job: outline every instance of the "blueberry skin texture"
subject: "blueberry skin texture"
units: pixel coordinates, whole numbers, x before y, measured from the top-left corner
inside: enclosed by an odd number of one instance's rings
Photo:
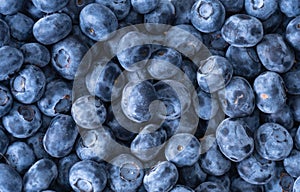
[[[15,98],[20,102],[26,104],[31,104],[39,100],[42,96],[44,92],[46,84],[46,78],[42,70],[39,68],[33,65],[27,65],[13,77],[10,82],[11,92],[14,97]]]
[[[1,67],[0,74],[0,81],[6,80],[7,79],[17,71],[19,71],[23,63],[24,59],[24,57],[22,53],[19,49],[9,46],[4,46],[0,47],[0,69]]]
[[[259,185],[254,185],[247,182],[242,179],[243,178],[238,177],[233,179],[232,178],[230,189],[231,192],[239,192],[243,191],[252,192],[264,192],[264,190],[263,186]]]
[[[8,88],[3,85],[0,84],[0,118],[7,114],[10,110],[12,108],[13,102],[13,98]]]
[[[58,172],[57,183],[61,185],[65,190],[70,191],[71,189],[71,187],[69,181],[69,173],[72,166],[76,163],[80,161],[76,154],[73,154],[73,153],[69,155],[60,159],[57,164],[58,168]]]
[[[103,41],[108,39],[112,32],[116,30],[118,26],[118,22],[117,18],[113,12],[108,8],[100,4],[96,3],[91,3],[84,7],[80,13],[79,22],[82,32],[90,38],[96,41]]]
[[[265,123],[259,127],[254,136],[255,146],[256,150],[263,158],[274,161],[279,161],[285,159],[290,153],[293,147],[293,140],[291,136],[287,130],[282,126],[278,124],[274,123]]]
[[[262,21],[263,26],[264,30],[265,35],[266,34],[271,33],[276,33],[277,29],[281,26],[281,22],[282,23],[284,18],[283,13],[278,10],[276,11],[266,20]]]
[[[72,188],[75,192],[89,191],[100,192],[105,188],[107,182],[107,178],[105,168],[104,170],[103,165],[90,160],[83,160],[85,161],[80,161],[74,164],[71,168],[69,174],[69,181]]]
[[[300,177],[298,177],[295,181],[293,187],[293,192],[299,192],[300,190],[299,191],[300,187]]]
[[[254,93],[250,84],[247,80],[242,77],[234,76],[226,87],[218,92],[218,95],[221,107],[224,113],[228,116],[232,118],[234,118],[246,116],[250,115],[254,110],[255,106],[255,98]]]
[[[230,173],[227,173],[221,176],[208,176],[206,181],[208,181],[213,182],[224,187],[225,189],[225,191],[230,191],[231,182],[230,184],[232,177],[231,179],[232,175],[231,177]]]
[[[273,0],[259,0],[257,1],[245,0],[245,6],[244,6],[247,13],[248,14],[262,20],[266,20],[268,18],[277,10],[278,6],[278,2]]]
[[[291,71],[293,70],[291,70],[286,73],[282,75],[283,80],[286,87],[287,93],[293,95],[300,95],[300,84],[298,83],[300,80],[300,70]]]
[[[34,24],[34,21],[29,17],[21,13],[17,13],[13,15],[9,15],[5,17],[5,21],[6,21],[10,28],[11,36],[20,41],[22,41],[29,40],[32,36],[32,28]]]
[[[33,1],[25,1],[23,5],[23,8],[20,10],[23,12],[28,16],[35,20],[37,20],[42,17],[45,13],[38,9],[32,2]]]
[[[242,121],[237,119],[227,118],[220,123],[216,131],[216,140],[221,152],[229,159],[234,162],[239,162],[251,155],[254,149],[254,142],[251,136],[249,136],[247,132],[248,128],[246,124]]]
[[[72,149],[78,134],[78,129],[76,125],[71,116],[62,114],[60,114],[52,119],[52,120],[43,139],[43,145],[46,151],[52,156],[58,158],[64,157],[70,153]]]
[[[300,51],[300,44],[298,43],[300,39],[300,25],[299,27],[300,20],[300,16],[297,16],[289,22],[286,28],[286,30],[285,35],[287,40],[293,48],[297,50],[298,51]]]
[[[244,1],[246,0],[220,0],[220,1],[223,5],[225,8],[226,12],[240,12],[244,7]]]
[[[17,141],[11,144],[10,144],[5,155],[6,158],[10,165],[17,171],[21,174],[23,174],[29,167],[35,163],[35,156],[33,150],[24,142]]]
[[[87,51],[88,51],[88,47],[76,38],[72,36],[71,36],[53,45],[51,52],[52,58],[51,57],[51,62],[53,66],[62,77],[69,80],[73,80],[75,77],[77,71],[82,59]]]
[[[203,171],[198,162],[197,162],[191,166],[186,166],[179,168],[178,167],[179,177],[179,183],[181,183],[192,188],[193,188],[197,187],[199,183],[201,183],[205,181],[207,177],[207,174]]]
[[[240,47],[236,47],[231,45],[232,46],[229,46],[226,52],[226,57],[233,67],[233,74],[237,76],[241,76],[247,79],[251,79],[254,78],[259,75],[260,71],[261,73],[262,66],[255,49],[251,47],[249,48]]]
[[[46,133],[38,132],[37,133],[27,139],[26,142],[33,150],[36,157],[36,159],[49,158],[50,158],[50,156],[45,150],[43,146],[43,138],[45,134]]]
[[[38,43],[27,43],[22,46],[21,46],[20,50],[21,50],[24,56],[24,62],[26,63],[35,65],[39,67],[45,67],[50,62],[51,56],[49,51],[48,48]]]
[[[132,156],[128,154],[121,154],[116,157],[110,161],[107,170],[108,168],[108,179],[110,188],[114,191],[126,191],[131,192],[136,191],[137,188],[141,185],[143,181],[144,173],[143,165],[139,160]]]
[[[204,91],[208,93],[213,93],[223,88],[228,84],[232,77],[233,73],[233,68],[230,62],[225,58],[221,56],[210,56],[209,58],[203,61],[201,61],[200,66],[197,72],[197,81],[200,88]]]
[[[17,138],[27,138],[31,136],[38,131],[38,130],[41,126],[42,122],[41,118],[41,114],[37,107],[34,105],[25,105],[14,102],[14,104],[12,108],[8,114],[2,117],[2,121],[3,125],[8,132],[13,136]]]
[[[276,74],[278,73],[268,71],[261,74],[255,78],[253,85],[253,89],[255,93],[256,97],[256,104],[260,111],[264,112],[265,113],[274,113],[278,111],[284,107],[286,100],[286,95],[285,90],[284,83],[280,75]]]
[[[300,15],[300,2],[296,0],[284,1],[286,0],[280,0],[279,3],[279,7],[282,13],[283,13],[288,17],[295,17]]]
[[[231,45],[238,47],[251,47],[255,46],[258,42],[260,42],[263,37],[264,32],[263,31],[263,26],[261,22],[256,18],[252,16],[243,14],[236,14],[231,16],[227,19],[222,27],[221,32],[222,36],[224,39],[226,41]]]
[[[24,2],[24,0],[6,0],[2,2],[1,1],[0,10],[0,14],[7,15],[12,15],[16,13],[20,10],[21,10]]]
[[[277,112],[275,113],[269,114],[261,113],[261,118],[262,123],[267,123],[267,122],[280,124],[281,125],[285,127],[285,128],[289,130],[293,128],[294,122],[293,115],[291,110],[289,106],[287,105],[284,106],[284,107]]]
[[[176,25],[185,24],[189,24],[190,22],[191,15],[190,11],[195,1],[194,0],[180,1],[175,0],[171,0],[171,2],[174,6],[176,11],[176,14],[175,19],[173,24]]]
[[[9,43],[10,39],[10,29],[8,25],[4,20],[0,19],[0,47],[1,47]]]
[[[0,190],[4,192],[4,191],[15,192],[21,192],[22,190],[22,179],[18,172],[10,166],[6,164],[2,163],[0,165]]]
[[[207,93],[203,91],[198,87],[196,91],[196,93],[195,97],[199,98],[198,99],[198,104],[197,102],[196,104],[197,100],[194,100],[194,105],[195,111],[200,118],[205,120],[209,120],[213,118],[217,113],[219,110],[219,105],[218,100],[216,96],[216,94],[213,94]]]
[[[130,0],[119,0],[115,1],[111,0],[107,1],[108,0],[95,0],[95,2],[103,5],[109,8],[113,11],[116,16],[118,20],[122,20],[122,19],[126,18],[126,17],[129,13],[131,7],[131,3]]]
[[[151,116],[149,112],[149,107],[152,102],[157,99],[157,95],[154,86],[148,81],[142,81],[138,82],[129,82],[125,87],[123,90],[122,98],[121,102],[121,106],[124,113],[128,118],[134,121],[139,123],[141,122],[145,122],[149,120]]]
[[[294,119],[294,121],[299,122],[300,122],[300,96],[296,95],[298,96],[290,96],[288,99],[288,105],[289,105],[293,115]]]
[[[68,4],[60,11],[63,12],[67,14],[71,17],[73,24],[79,24],[79,15],[82,9],[87,5],[96,1],[94,0],[81,0],[83,1],[75,0],[69,0]],[[87,37],[86,37],[86,38],[90,39]]]
[[[71,32],[72,28],[72,21],[70,17],[67,14],[63,13],[55,13],[48,15],[38,20],[33,26],[33,34],[35,38],[38,42],[43,44],[46,45],[50,45],[58,42],[63,39]]]
[[[297,129],[297,130],[296,134],[294,138],[295,146],[299,151],[300,149],[300,127],[299,129],[300,125]]]
[[[150,12],[156,8],[157,8],[158,5],[160,1],[158,0],[131,0],[131,4],[134,10],[139,13],[141,14],[145,14]]]
[[[47,84],[46,87],[44,94],[40,100],[38,100],[37,104],[42,113],[48,116],[53,117],[59,114],[64,114],[69,112],[71,107],[72,100],[71,95],[72,97],[72,88],[70,83],[60,79],[57,79]]]
[[[222,50],[226,50],[229,44],[224,40],[221,34],[221,31],[219,30],[211,33],[207,33],[203,34],[203,42],[209,49]]]
[[[224,156],[221,152],[217,144],[217,142],[214,142],[212,146],[210,147],[206,153],[202,154],[199,160],[200,165],[203,170],[207,173],[214,176],[220,176],[228,172],[231,167],[231,161]]]
[[[217,183],[209,181],[207,181],[202,183],[197,187],[195,188],[195,192],[209,192],[207,191],[212,192],[223,192],[227,190],[221,185]]]
[[[48,13],[52,13],[60,10],[66,6],[68,4],[69,0],[59,0],[55,1],[47,0],[32,0],[32,2],[35,6],[36,7],[43,12]]]
[[[288,72],[286,71],[290,70],[294,63],[295,57],[293,50],[290,48],[288,46],[285,42],[282,36],[278,34],[267,34],[269,35],[265,35],[261,42],[256,46],[257,53],[260,60],[264,67],[270,71],[281,73]]]
[[[192,7],[191,12],[191,22],[195,28],[204,33],[208,33],[220,30],[225,20],[225,9],[223,5],[220,1],[216,0],[217,1],[207,0],[197,0]]]
[[[194,192],[194,190],[186,186],[182,185],[176,185],[169,191],[172,192]]]
[[[144,161],[149,161],[155,158],[160,152],[166,141],[167,137],[166,131],[156,125],[152,124],[150,124],[145,127],[142,130],[133,140],[130,145],[130,149],[133,154],[141,160]]]
[[[299,166],[300,160],[300,151],[295,149],[293,149],[289,155],[288,157],[283,160],[284,168],[290,176],[296,178],[300,176],[300,170]]]
[[[23,178],[23,186],[24,186],[23,190],[30,192],[37,191],[39,191],[47,189],[56,178],[58,174],[57,166],[56,165],[52,160],[44,158],[37,161],[33,164],[25,174]]]
[[[147,191],[151,192],[168,191],[175,185],[178,179],[178,171],[175,165],[172,163],[168,161],[162,161],[157,164],[145,174],[143,181],[144,186],[146,190]]]
[[[9,141],[10,142],[8,137],[4,131],[5,130],[0,129],[0,153],[1,155],[5,154],[9,145]]]
[[[275,167],[275,163],[274,161],[266,160],[256,153],[255,153],[246,159],[238,163],[237,168],[237,170],[241,178],[245,180],[247,182],[251,184],[258,185],[262,185],[267,183],[271,181],[272,180],[276,170]]]
[[[175,164],[177,167],[190,166],[196,163],[198,160],[200,156],[201,152],[201,147],[200,143],[197,138],[193,135],[188,133],[180,133],[172,136],[168,141],[165,148],[165,156],[167,160]]]

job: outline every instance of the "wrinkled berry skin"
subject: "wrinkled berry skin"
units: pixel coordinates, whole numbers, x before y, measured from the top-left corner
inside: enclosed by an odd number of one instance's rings
[[[39,67],[44,67],[50,62],[50,58],[51,58],[49,50],[44,46],[38,43],[27,43],[22,46],[21,46],[20,50],[21,50],[24,56],[24,62],[26,63],[35,65]]]
[[[2,2],[1,1],[0,10],[0,14],[7,15],[12,15],[16,13],[20,10],[21,10],[22,6],[23,6],[24,0],[6,0]]]
[[[165,161],[161,162],[156,165],[145,174],[143,181],[144,186],[147,191],[155,192],[164,191],[169,191],[176,183],[178,179],[178,172],[176,166],[172,163],[168,161]]]
[[[20,102],[26,104],[31,104],[39,100],[42,96],[44,92],[46,84],[46,78],[42,70],[39,68],[33,65],[27,65],[13,77],[10,82],[11,90],[12,95]]]
[[[38,20],[33,26],[33,34],[37,41],[45,45],[50,45],[58,42],[64,38],[71,32],[72,28],[72,21],[70,17],[67,14],[63,13],[55,13],[48,15]]]
[[[297,16],[289,22],[286,28],[286,30],[285,35],[287,40],[293,48],[297,50],[298,51],[300,51],[300,46],[299,42],[300,38],[300,25],[299,27],[300,20],[300,16]]]
[[[102,41],[108,39],[111,33],[117,29],[118,25],[118,21],[115,15],[109,8],[97,3],[91,3],[84,7],[81,12],[79,18],[81,31],[90,38],[96,41]]]
[[[263,37],[263,26],[261,22],[256,18],[249,15],[241,14],[237,14],[231,16],[227,19],[222,27],[221,32],[222,36],[224,39],[226,41],[231,45],[238,47],[251,47],[256,45]]]
[[[33,3],[35,7],[36,7],[41,11],[47,13],[52,13],[58,11],[63,8],[68,4],[69,0],[58,0],[54,1],[50,0],[32,0]]]
[[[43,145],[46,151],[52,156],[58,158],[64,157],[70,153],[72,149],[78,134],[78,129],[76,125],[71,116],[61,114],[52,119],[52,120],[43,139]]]
[[[220,1],[216,0],[215,1],[211,0],[199,0],[195,2],[196,3],[192,6],[191,13],[191,22],[195,28],[204,33],[208,33],[217,31],[217,30],[221,29],[225,19],[225,9],[223,5]]]
[[[9,112],[12,107],[13,103],[13,98],[10,92],[7,87],[4,87],[6,86],[0,84],[0,117],[4,116],[5,115]]]
[[[45,158],[38,161],[33,164],[25,174],[23,179],[24,187],[23,189],[26,191],[39,191],[47,189],[56,178],[58,174],[57,166],[56,165],[52,160],[48,159]]]
[[[6,192],[21,192],[22,190],[22,179],[20,175],[10,166],[6,164],[2,163],[0,165],[0,191]]]
[[[74,79],[79,66],[81,61],[85,54],[88,50],[88,47],[76,38],[72,36],[71,36],[53,45],[52,49],[51,54],[52,55],[51,62],[53,66],[61,76],[65,78],[65,79],[72,80]]]
[[[107,178],[105,168],[104,170],[103,165],[90,160],[83,160],[85,161],[80,161],[74,164],[71,168],[69,174],[69,181],[72,188],[75,192],[88,191],[101,192],[105,187],[107,182]]]
[[[269,34],[264,36],[262,40],[256,47],[257,53],[260,60],[266,69],[276,72],[281,73],[288,72],[286,71],[290,70],[294,63],[295,57],[294,52],[285,42],[282,36],[278,34]]]
[[[0,71],[0,81],[8,79],[9,77],[17,71],[19,71],[23,63],[24,59],[24,57],[22,53],[19,49],[13,47],[7,46],[2,46],[4,47],[0,47],[0,66],[1,70]]]
[[[253,85],[253,89],[256,95],[256,104],[257,106],[260,110],[261,111],[265,113],[274,113],[280,110],[285,105],[286,101],[286,95],[285,90],[284,83],[281,77],[281,76],[274,72],[273,72],[268,71],[261,74],[255,78]]]

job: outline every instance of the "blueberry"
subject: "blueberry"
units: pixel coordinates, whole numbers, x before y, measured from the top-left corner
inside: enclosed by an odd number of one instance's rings
[[[295,143],[296,148],[299,150],[300,150],[300,127],[299,129],[300,125],[297,129],[297,130],[294,141]]]
[[[197,87],[197,71],[198,67],[191,61],[188,59],[184,58],[182,61],[181,70],[188,78],[194,87]]]
[[[66,6],[68,4],[69,0],[59,0],[55,1],[47,0],[32,0],[33,4],[40,10],[43,12],[47,13],[51,13],[56,12],[60,10]]]
[[[210,49],[220,50],[224,50],[228,47],[228,43],[224,40],[221,34],[221,31],[220,30],[210,33],[203,34],[203,43]]]
[[[79,22],[79,16],[82,9],[87,5],[91,3],[94,3],[95,0],[68,0],[68,4],[63,8],[62,7],[61,11],[67,14],[71,17],[73,24],[78,24]],[[87,39],[89,39],[88,37]]]
[[[274,176],[275,172],[275,162],[270,160],[266,160],[256,153],[255,153],[249,157],[238,163],[237,168],[239,174],[242,179],[251,184],[258,185],[265,184],[271,181]]]
[[[11,15],[17,13],[20,9],[21,11],[22,5],[23,7],[24,0],[6,0],[2,2],[1,1],[0,10],[0,14],[7,15]]]
[[[11,109],[13,104],[13,98],[8,88],[2,85],[0,85],[0,117],[2,117],[8,113]]]
[[[197,73],[197,81],[199,85],[200,88],[204,91],[208,93],[212,93],[217,91],[225,87],[229,82],[230,81],[233,74],[233,69],[231,63],[225,58],[221,56],[210,56],[210,57],[203,61],[201,61],[201,63]]]
[[[103,5],[106,6],[112,10],[116,16],[118,20],[122,20],[122,19],[126,18],[126,17],[129,13],[131,6],[130,0],[99,0],[95,0],[95,2]]]
[[[45,149],[51,156],[59,158],[68,155],[71,151],[75,142],[76,138],[78,134],[78,129],[76,125],[71,116],[61,114],[52,119],[52,120],[43,139],[43,145]]]
[[[106,160],[112,156],[115,149],[112,147],[114,147],[113,142],[113,136],[109,129],[105,126],[100,128],[91,130],[81,130],[80,135],[81,133],[81,136],[76,145],[76,153],[81,160],[93,160],[99,162],[105,160]]]
[[[260,125],[261,120],[260,117],[260,111],[256,108],[255,108],[252,114],[249,115],[244,117],[238,118],[239,119],[243,121],[247,125],[248,129],[248,135],[249,133],[252,137],[254,133]]]
[[[116,30],[118,26],[118,21],[114,13],[108,8],[100,4],[96,3],[91,3],[84,7],[80,13],[79,22],[80,20],[80,27],[83,33],[89,37],[90,38],[96,41],[100,41],[107,40],[112,32]]]
[[[8,137],[3,130],[0,129],[0,160],[2,155],[3,156],[6,152],[9,145],[9,139]]]
[[[231,181],[232,178],[230,177],[232,177],[230,172],[228,173],[227,173],[221,176],[214,176],[210,175],[208,176],[206,181],[215,182],[213,183],[219,184],[219,185],[224,187],[225,189],[225,191],[230,191]]]
[[[271,0],[254,0],[256,1],[249,0],[245,0],[245,8],[246,12],[250,15],[258,18],[264,20],[270,17],[277,9],[278,5],[277,1]]]
[[[299,15],[300,15],[300,2],[296,0],[284,1],[286,0],[280,0],[279,3],[279,7],[282,13],[283,13],[288,17],[295,17]]]
[[[71,187],[69,181],[69,175],[71,167],[76,163],[80,161],[76,154],[71,153],[71,154],[67,156],[60,159],[59,160],[57,164],[58,168],[58,174],[57,181],[66,191],[70,191],[71,189]]]
[[[214,142],[212,146],[203,154],[201,155],[200,160],[199,158],[201,168],[207,173],[211,175],[218,176],[220,176],[228,172],[231,167],[231,161],[226,158],[221,152],[216,142]]]
[[[227,19],[222,27],[221,32],[222,36],[224,39],[226,41],[231,45],[238,47],[250,47],[254,46],[259,42],[260,42],[263,37],[263,26],[261,22],[256,18],[252,16],[244,14],[236,14],[231,16]]]
[[[207,192],[205,191],[209,192],[207,191],[212,192],[222,192],[226,191],[224,187],[221,185],[217,183],[209,181],[201,183],[198,187],[195,188],[195,192]]]
[[[257,76],[258,76],[261,71],[262,66],[258,57],[255,49],[251,47],[249,48],[230,46],[229,46],[226,52],[226,57],[233,67],[233,74],[239,76],[241,76],[247,79],[251,79]]]
[[[144,21],[146,30],[151,33],[158,34],[159,34],[166,31],[169,27],[170,26],[154,25],[156,24],[160,24],[171,25],[173,22],[175,15],[175,9],[174,5],[170,2],[166,1],[161,1],[155,9],[149,13],[146,13],[144,16]],[[162,16],[163,14],[163,18]]]
[[[299,191],[300,187],[300,177],[298,177],[295,181],[293,187],[293,192],[299,192],[300,190]]]
[[[148,13],[153,10],[157,7],[160,1],[158,0],[131,0],[131,4],[134,10],[137,12],[141,14],[145,14]]]
[[[269,35],[265,35],[261,42],[256,46],[256,48],[258,55],[259,59],[266,69],[276,72],[281,73],[288,72],[286,71],[290,70],[294,63],[295,58],[293,50],[288,47],[285,42],[282,36],[281,36],[277,34],[267,34]]]
[[[299,42],[300,36],[300,24],[299,26],[300,20],[300,16],[297,16],[289,22],[286,28],[286,30],[285,35],[287,40],[293,48],[294,48],[298,51],[300,51],[300,46],[298,42]]]
[[[20,175],[10,166],[6,164],[2,163],[0,165],[0,190],[4,192],[21,192],[22,190],[22,179]]]
[[[287,93],[294,95],[300,95],[300,86],[298,82],[300,81],[300,70],[296,70],[294,71],[290,70],[282,76],[284,81],[284,83],[286,87]]]
[[[300,176],[300,170],[299,166],[300,160],[300,151],[295,149],[293,149],[289,155],[288,157],[287,157],[283,160],[284,168],[290,176],[296,178]]]
[[[74,79],[81,61],[85,54],[88,50],[88,47],[76,38],[71,36],[53,45],[52,49],[51,54],[52,55],[51,62],[53,66],[58,72],[61,76],[69,80],[73,80]]]
[[[256,95],[256,102],[257,106],[262,112],[267,113],[274,113],[278,111],[283,108],[286,102],[286,95],[284,85],[284,83],[281,77],[281,76],[274,72],[273,72],[268,71],[261,74],[255,78],[253,85],[253,89]]]
[[[39,191],[47,189],[56,178],[58,174],[57,166],[56,165],[52,160],[44,158],[37,161],[33,164],[25,174],[23,178],[24,190],[25,191]]]
[[[144,15],[140,14],[132,8],[131,8],[128,14],[122,21],[126,26],[129,25],[134,25],[143,23],[144,19]]]
[[[45,151],[43,144],[43,138],[45,134],[41,132],[37,132],[37,133],[27,139],[27,143],[33,151],[36,157],[36,159],[49,158],[50,158],[49,154]]]
[[[288,99],[288,103],[292,112],[294,120],[295,121],[300,122],[300,96],[296,95],[298,96],[290,96]]]
[[[226,12],[238,12],[242,11],[242,10],[244,7],[244,1],[246,0],[220,0],[220,2],[224,5]]]
[[[220,30],[224,22],[225,18],[225,9],[223,5],[220,1],[216,0],[197,0],[192,7],[191,12],[191,22],[194,26],[195,28],[204,33],[208,33]]]
[[[17,138],[27,138],[31,136],[38,131],[38,130],[41,126],[42,121],[41,120],[41,114],[37,107],[34,105],[25,105],[15,102],[12,108],[8,114],[3,117],[2,116],[2,121],[3,125],[8,132],[13,136]]]
[[[190,23],[191,15],[190,11],[195,1],[193,0],[180,1],[176,0],[171,0],[171,1],[175,8],[176,12],[176,14],[174,22],[175,25],[185,24],[189,24]]]
[[[169,139],[165,149],[165,156],[168,161],[170,161],[176,165],[177,167],[190,166],[197,162],[200,156],[201,152],[200,143],[196,137],[190,134],[186,133],[181,133],[173,135],[170,139]]]
[[[246,116],[251,114],[253,111],[255,107],[255,98],[254,93],[250,84],[247,80],[241,77],[235,76],[234,75],[228,85],[226,85],[225,89],[218,92],[219,100],[221,104],[222,109],[226,115],[233,118]]]
[[[75,36],[78,39],[84,44],[88,46],[89,48],[93,46],[95,43],[95,41],[91,39],[83,33],[79,25],[75,24],[77,25],[73,25],[71,35]]]
[[[69,113],[71,107],[71,103],[72,99],[71,98],[71,94],[72,90],[71,89],[71,85],[67,82],[63,80],[59,79],[55,79],[57,80],[52,81],[46,85],[46,88],[44,94],[40,100],[38,100],[37,104],[42,113],[43,113],[48,116],[55,116],[59,114]]]
[[[35,20],[37,20],[42,17],[43,17],[45,13],[43,12],[39,9],[33,4],[32,0],[28,1],[26,1],[24,2],[23,7],[21,11],[25,13],[28,16]]]
[[[104,170],[103,165],[93,161],[89,160],[83,160],[85,161],[80,161],[74,164],[71,168],[69,174],[69,181],[72,188],[75,192],[86,192],[93,191],[98,192],[102,191],[105,187],[107,182],[107,178],[105,168]]]
[[[1,70],[0,71],[0,81],[2,81],[8,79],[9,77],[20,69],[23,63],[24,59],[24,57],[22,53],[19,49],[13,47],[7,46],[3,46],[1,47],[0,48],[0,66]]]
[[[196,163],[190,166],[186,166],[178,168],[179,176],[179,183],[181,183],[192,188],[194,188],[198,186],[198,184],[204,182],[207,177],[207,174],[203,171],[198,162],[196,162]]]
[[[121,154],[116,157],[109,162],[108,169],[108,177],[109,185],[113,191],[134,191],[141,185],[143,181],[144,173],[143,165],[139,160],[132,156],[128,154]]]
[[[44,46],[38,43],[25,43],[20,49],[22,52],[24,56],[24,62],[26,63],[35,65],[39,67],[44,67],[50,62],[50,58],[51,58],[49,50]]]
[[[294,178],[288,174],[283,172],[281,175],[280,181],[279,183],[282,188],[282,191],[292,191],[292,190],[294,183]]]
[[[265,34],[266,33],[276,33],[276,30],[280,27],[282,22],[283,22],[283,16],[282,12],[281,12],[278,10],[276,11],[267,19],[263,21],[262,22]]]
[[[169,191],[172,192],[193,192],[195,191],[190,188],[186,186],[182,185],[176,185]]]
[[[143,182],[144,186],[147,191],[155,192],[164,191],[169,191],[176,183],[178,179],[178,171],[175,165],[168,161],[162,161],[157,164],[146,173],[144,177]]]
[[[264,192],[264,190],[263,186],[259,185],[257,185],[251,184],[242,179],[243,178],[238,177],[233,179],[232,180],[230,188],[231,192],[239,192],[243,191],[252,192]]]
[[[157,99],[157,95],[154,86],[148,81],[142,81],[138,82],[129,82],[125,87],[123,90],[122,98],[121,103],[122,109],[125,115],[130,119],[136,122],[144,122],[149,120],[151,116],[149,112],[149,107],[152,102]]]
[[[42,70],[39,68],[33,65],[27,65],[13,77],[10,82],[11,90],[12,95],[20,102],[24,103],[25,104],[31,104],[39,100],[42,96],[44,92],[46,84],[46,79],[44,74]]]
[[[35,156],[33,150],[24,142],[17,141],[13,143],[12,143],[8,146],[7,151],[5,155],[6,159],[11,166],[17,171],[21,174],[23,174],[29,167],[35,163]]]
[[[165,130],[164,130],[153,124],[150,124],[145,127],[142,130],[134,139],[131,143],[130,148],[132,153],[141,160],[144,161],[149,161],[155,158],[160,152],[166,141],[167,137]]]
[[[0,47],[1,47],[9,43],[10,39],[10,29],[8,25],[4,20],[0,19]]]

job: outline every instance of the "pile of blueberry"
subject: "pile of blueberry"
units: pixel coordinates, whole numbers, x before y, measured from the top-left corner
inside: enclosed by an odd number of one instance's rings
[[[300,192],[300,0],[295,0],[0,0],[0,192],[111,192],[296,192]]]

